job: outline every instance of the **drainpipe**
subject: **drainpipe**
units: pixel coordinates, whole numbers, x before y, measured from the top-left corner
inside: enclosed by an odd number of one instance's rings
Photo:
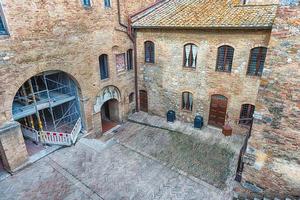
[[[128,21],[128,26],[127,26],[121,22],[120,1],[121,0],[117,0],[118,14],[118,21],[120,26],[127,29],[127,31],[118,30],[124,32],[128,35],[133,44],[134,58],[134,70],[135,78],[134,76],[135,82],[135,92],[136,108],[136,112],[140,111],[139,110],[138,101],[138,78],[137,61],[137,52],[136,37],[136,33],[134,29],[132,31],[131,24],[130,26],[131,22],[129,18]]]
[[[135,92],[136,108],[136,112],[139,112],[139,105],[138,96],[139,98],[138,89],[138,77],[137,60],[137,48],[136,37],[136,33],[135,29],[132,30],[134,49],[134,65],[135,81]]]

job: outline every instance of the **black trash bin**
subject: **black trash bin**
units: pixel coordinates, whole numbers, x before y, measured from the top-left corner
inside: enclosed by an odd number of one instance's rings
[[[176,116],[175,111],[171,110],[170,109],[167,113],[167,122],[174,122],[176,118]]]
[[[203,117],[202,117],[198,115],[197,115],[194,120],[194,128],[199,128],[200,130],[203,126]]]

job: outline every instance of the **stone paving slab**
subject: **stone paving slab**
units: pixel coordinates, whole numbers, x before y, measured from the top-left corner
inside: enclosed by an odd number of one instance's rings
[[[131,150],[120,145],[116,144],[111,147],[100,152],[95,151],[84,144],[78,143],[75,148],[69,149],[64,149],[49,156],[54,160],[90,188],[95,191],[103,198],[108,200],[127,199],[147,200],[158,199],[221,199],[221,194],[195,182],[171,170],[166,167]],[[72,156],[79,159],[66,159]]]
[[[64,199],[68,200],[81,199],[91,199],[82,192],[72,183],[50,165],[47,159],[42,159],[44,160],[39,161],[19,172],[13,176],[9,177],[4,180],[0,182],[0,200],[37,200],[44,199],[42,200]]]
[[[111,139],[106,142],[84,138],[74,146],[60,149],[26,168],[0,182],[0,200],[11,200],[18,199],[22,200],[47,199],[68,199],[79,199],[130,200],[167,200],[171,199],[178,200],[219,200],[230,199],[217,189],[206,184],[199,183],[163,165],[159,162],[149,158],[140,153],[115,142]],[[129,126],[127,129],[128,133],[134,131],[136,127]]]

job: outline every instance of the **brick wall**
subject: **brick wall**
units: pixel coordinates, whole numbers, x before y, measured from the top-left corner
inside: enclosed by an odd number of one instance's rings
[[[93,124],[93,104],[95,103],[96,97],[105,86],[114,85],[121,91],[122,99],[120,108],[122,116],[126,116],[129,110],[128,95],[134,91],[134,74],[133,70],[120,73],[116,73],[116,61],[115,54],[124,53],[133,46],[126,33],[119,30],[127,31],[118,24],[118,18],[117,1],[112,1],[112,8],[104,8],[104,1],[100,0],[93,0],[91,8],[84,8],[80,0],[72,1],[59,0],[47,1],[39,0],[34,2],[27,0],[3,0],[2,5],[10,36],[0,36],[0,124],[4,122],[12,119],[12,104],[14,96],[21,85],[29,78],[41,72],[51,70],[60,70],[66,72],[75,79],[81,90],[82,95],[86,129],[90,131],[95,127],[99,127],[99,124]],[[109,72],[110,76],[109,80],[100,81],[98,56],[105,53],[109,55]],[[121,0],[121,15],[125,18],[127,14],[126,10],[130,11],[139,9],[148,4],[142,4],[143,0],[137,1],[137,5],[131,5],[130,9],[125,8],[126,2]]]
[[[271,37],[269,48],[269,53],[265,70],[259,90],[259,94],[256,104],[256,119],[253,128],[253,132],[249,142],[249,146],[253,151],[248,153],[254,154],[255,162],[251,165],[245,165],[245,169],[243,175],[243,179],[253,184],[262,189],[262,194],[272,196],[276,195],[280,197],[290,196],[296,196],[300,197],[300,153],[299,149],[300,143],[300,104],[299,100],[300,86],[300,64],[300,6],[281,6],[278,11]],[[293,1],[288,1],[288,5]]]
[[[251,48],[258,46],[268,46],[270,31],[228,31],[224,30],[220,31],[206,31],[186,30],[182,31],[176,30],[139,30],[137,38],[138,53],[139,79],[141,88],[145,87],[149,94],[149,109],[152,113],[165,116],[166,112],[171,109],[176,111],[178,117],[182,120],[192,122],[196,114],[204,116],[205,125],[207,124],[210,105],[210,97],[214,94],[222,94],[228,98],[228,112],[232,126],[236,127],[236,133],[240,131],[237,125],[242,104],[255,104],[260,78],[246,75],[248,61]],[[230,45],[235,48],[232,72],[230,73],[215,71],[217,54],[218,47],[225,44]],[[187,69],[183,68],[183,46],[188,43],[193,43],[198,46],[197,65],[196,69]],[[155,64],[144,64],[144,41],[150,40],[155,43]],[[181,110],[181,96],[183,91],[188,91],[194,94],[194,105],[193,112],[186,112]]]

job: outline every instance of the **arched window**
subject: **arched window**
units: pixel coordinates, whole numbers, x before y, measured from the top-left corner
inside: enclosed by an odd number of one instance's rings
[[[133,103],[134,99],[134,92],[132,92],[131,94],[130,92],[129,99],[129,103]]]
[[[253,115],[255,110],[255,106],[250,104],[243,104],[241,108],[239,124],[250,125],[251,125],[253,119]]]
[[[131,49],[130,48],[127,52],[127,70],[132,70],[133,68],[133,50]]]
[[[184,59],[183,66],[185,67],[196,68],[197,61],[197,57],[198,47],[194,44],[193,44],[189,43],[191,44],[186,44],[184,47]]]
[[[183,92],[182,95],[182,108],[183,110],[192,111],[193,107],[193,94],[189,92]]]
[[[153,42],[151,41],[147,41],[144,43],[145,49],[145,62],[148,63],[154,63],[155,61],[155,46]]]
[[[230,46],[226,45],[223,45],[218,48],[217,62],[216,65],[216,71],[229,72],[231,72],[232,65],[234,53],[234,48]]]
[[[247,75],[260,76],[262,75],[263,70],[266,56],[267,52],[267,48],[263,47],[258,47],[251,49],[250,57],[248,66]]]
[[[82,0],[83,6],[86,7],[91,7],[91,1],[89,0]]]
[[[101,54],[103,55],[99,56],[99,60],[100,74],[101,80],[109,78],[108,65],[108,56],[105,54]]]
[[[111,3],[110,0],[104,0],[104,7],[106,8],[110,8],[111,7]]]

